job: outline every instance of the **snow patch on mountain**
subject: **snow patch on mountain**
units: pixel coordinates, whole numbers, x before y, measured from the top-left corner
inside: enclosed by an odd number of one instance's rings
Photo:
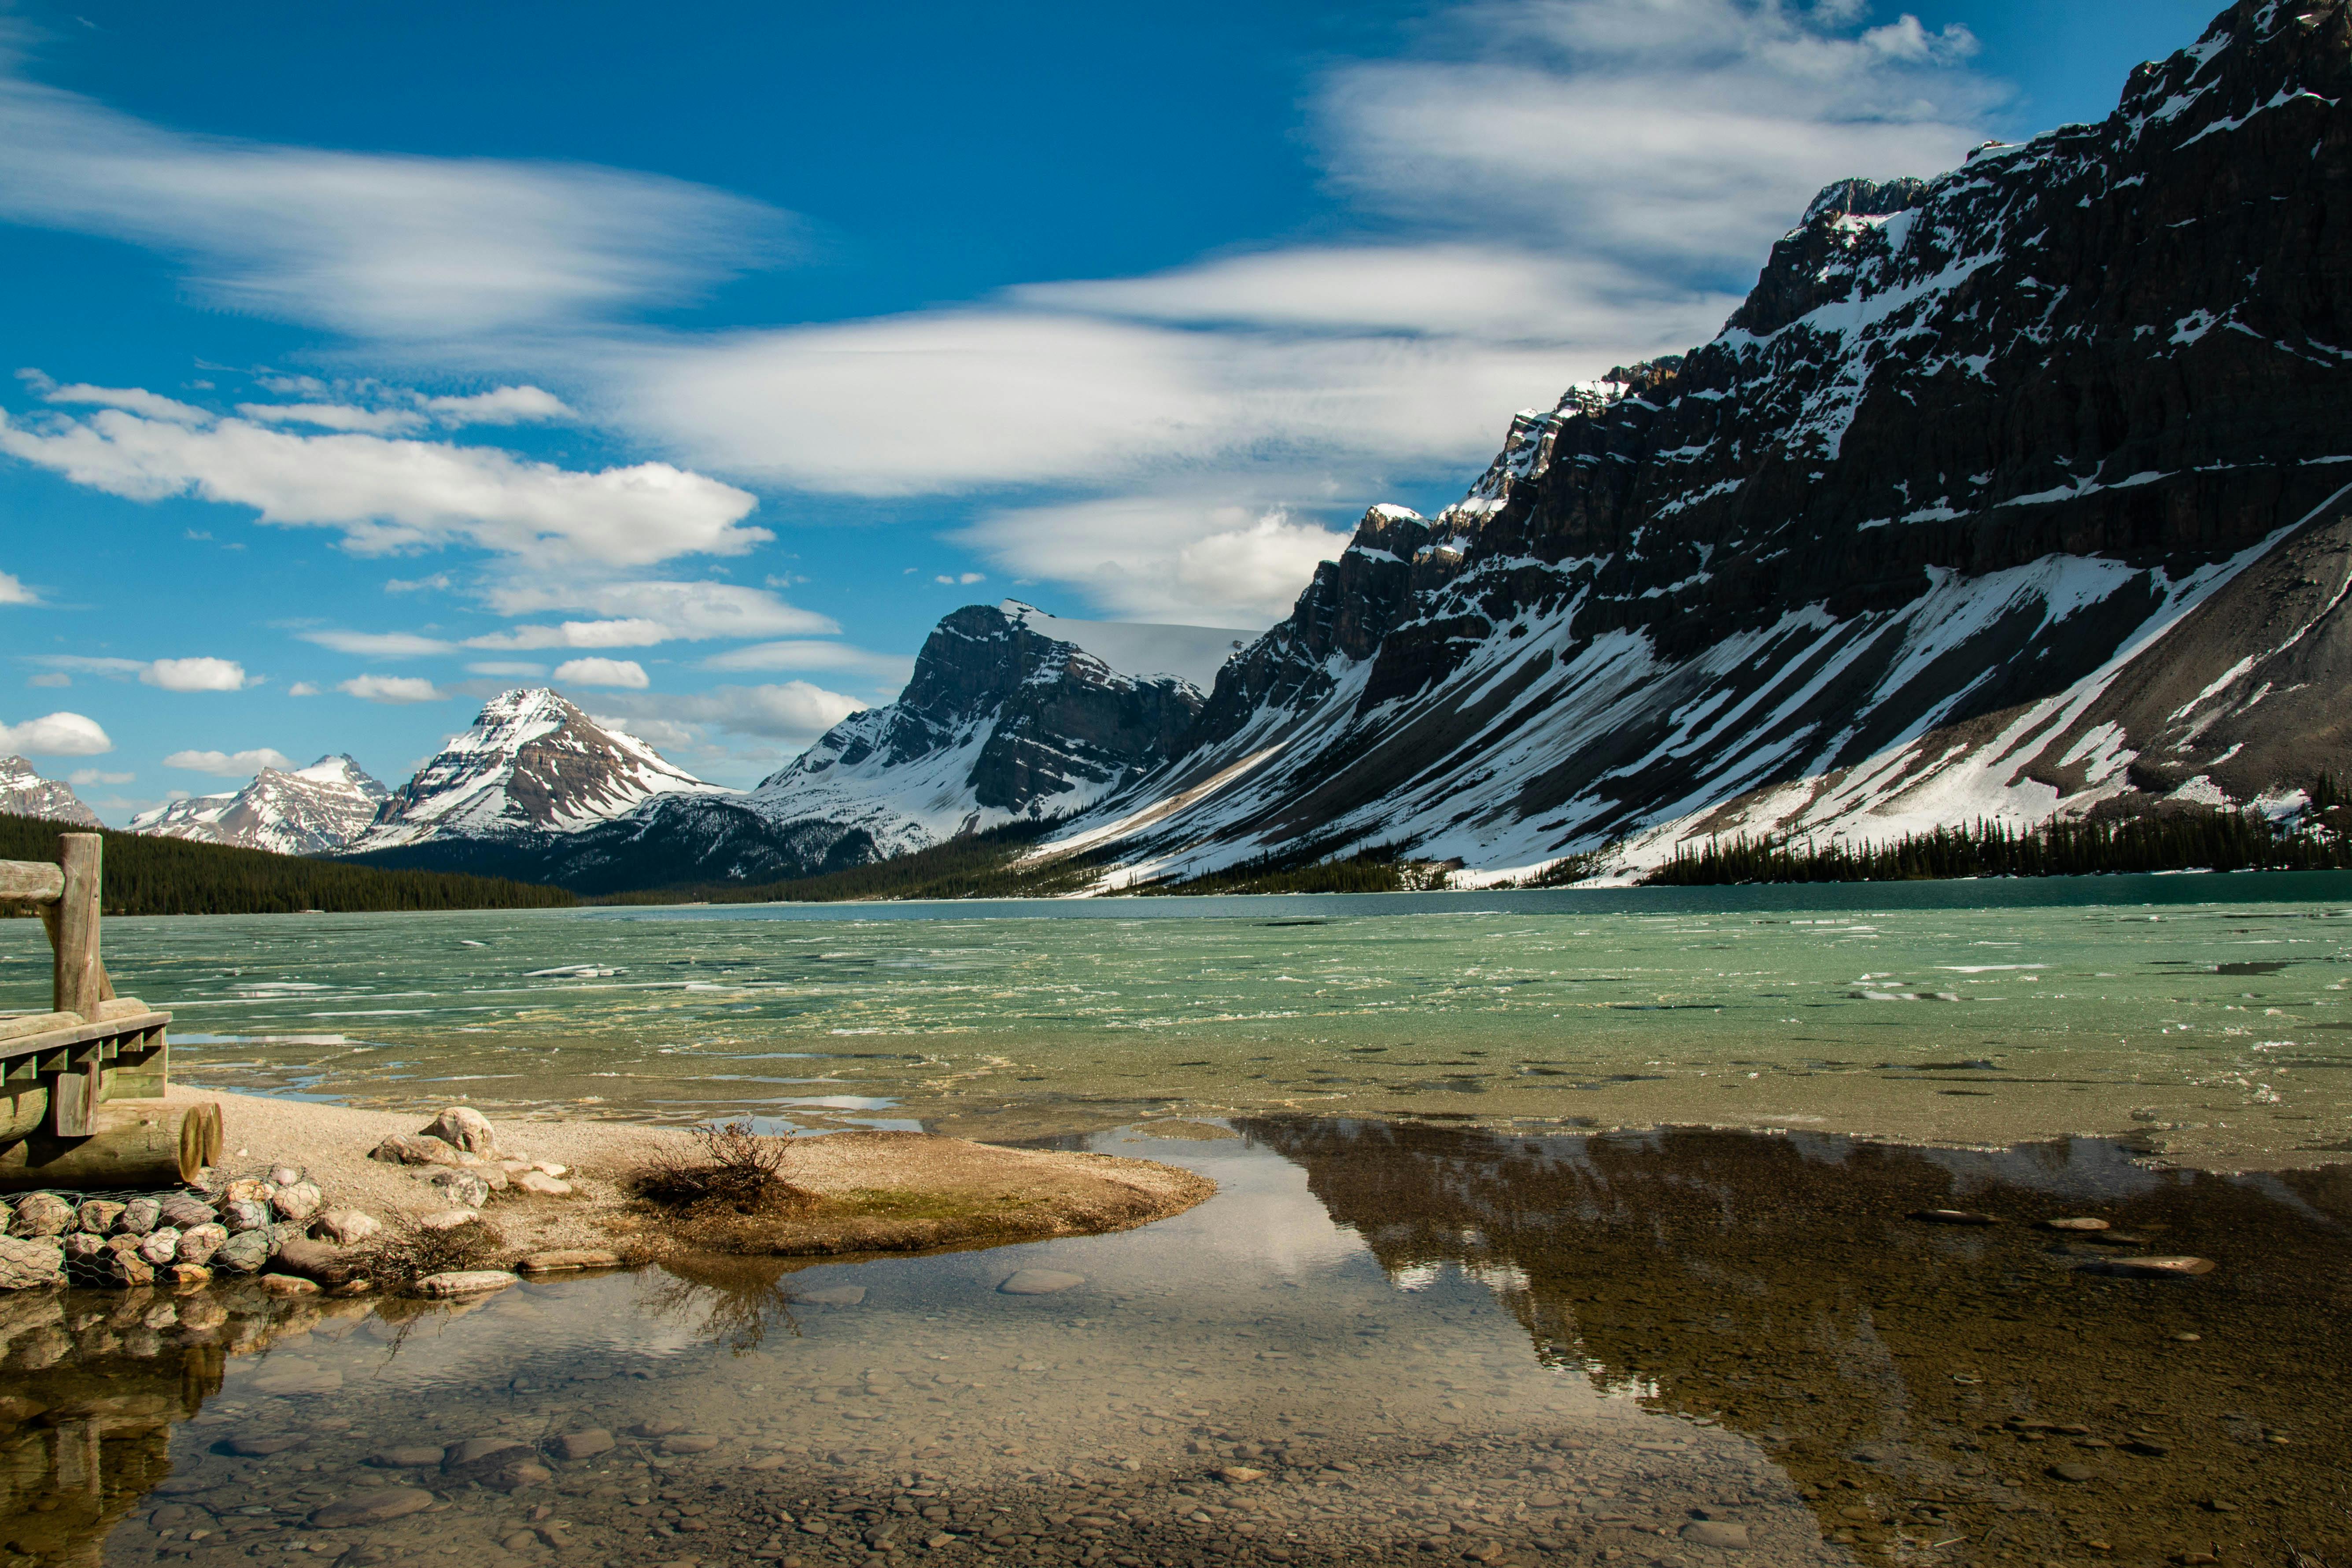
[[[102,826],[98,817],[67,784],[44,778],[21,755],[0,756],[0,814],[51,820],[93,829]]]
[[[382,806],[371,829],[352,847],[360,852],[391,849],[442,839],[500,839],[575,832],[617,818],[660,795],[734,794],[677,768],[643,740],[596,721],[551,689],[520,689],[499,694],[485,704],[471,729],[453,738]]]
[[[328,855],[344,851],[368,830],[388,792],[348,755],[331,754],[300,770],[263,769],[250,783],[236,791],[176,801],[136,815],[130,825],[133,831],[162,837],[222,844],[291,855]]]

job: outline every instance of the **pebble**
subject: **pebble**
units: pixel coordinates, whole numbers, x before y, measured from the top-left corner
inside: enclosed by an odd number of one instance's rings
[[[268,1182],[273,1187],[281,1187],[294,1184],[303,1181],[304,1172],[301,1168],[281,1163],[272,1165],[268,1176]]]
[[[209,1284],[214,1277],[210,1268],[203,1264],[175,1263],[161,1272],[174,1287],[194,1288]]]
[[[719,1447],[719,1438],[701,1435],[678,1435],[665,1439],[662,1444],[663,1453],[672,1455],[691,1455],[709,1452]]]
[[[1231,1484],[1241,1485],[1263,1479],[1266,1472],[1251,1467],[1244,1466],[1229,1466],[1219,1468],[1213,1472],[1217,1478]]]
[[[387,1522],[430,1508],[435,1500],[432,1492],[412,1488],[387,1488],[358,1492],[323,1506],[310,1513],[310,1523],[318,1528],[343,1528]]]
[[[518,1190],[539,1195],[558,1196],[572,1195],[574,1190],[571,1184],[536,1170],[527,1170],[512,1178],[512,1184]]]
[[[503,1270],[462,1270],[435,1274],[417,1281],[416,1289],[427,1297],[450,1298],[482,1294],[505,1289],[520,1282],[519,1275]]]
[[[593,1428],[557,1436],[549,1442],[549,1448],[559,1458],[568,1461],[576,1461],[591,1458],[611,1451],[615,1446],[614,1438],[607,1428]]]
[[[163,1265],[173,1261],[181,1235],[177,1229],[168,1226],[159,1226],[143,1236],[137,1249],[138,1256],[152,1265]]]
[[[162,1205],[160,1200],[149,1197],[132,1199],[126,1204],[115,1225],[116,1234],[142,1237],[153,1229],[160,1221]]]
[[[104,1266],[108,1274],[118,1282],[125,1286],[152,1285],[154,1278],[153,1267],[134,1250],[114,1251]]]
[[[481,1217],[478,1211],[470,1208],[456,1208],[427,1213],[417,1216],[415,1222],[421,1228],[438,1231],[453,1229],[465,1225],[478,1223]]]
[[[2074,1462],[2063,1462],[2047,1467],[2046,1473],[2054,1479],[2073,1483],[2084,1483],[2099,1479],[2100,1472],[2092,1466]]]
[[[198,1226],[213,1224],[218,1218],[211,1205],[189,1194],[174,1193],[161,1199],[159,1219],[162,1224],[184,1230]]]
[[[1907,1217],[1919,1222],[1948,1225],[1979,1226],[2000,1224],[1997,1217],[1987,1214],[1952,1209],[1927,1209],[1911,1212]]]
[[[497,1140],[490,1122],[478,1110],[463,1105],[446,1108],[428,1125],[420,1131],[419,1136],[432,1138],[478,1156],[494,1156],[497,1152]]]
[[[300,1435],[279,1435],[231,1437],[218,1445],[218,1451],[237,1457],[251,1458],[269,1457],[301,1446],[308,1439]]]
[[[341,1207],[323,1210],[312,1220],[312,1232],[339,1246],[348,1247],[366,1240],[379,1234],[383,1227],[375,1217],[357,1208]]]
[[[232,1235],[266,1229],[272,1224],[273,1215],[267,1200],[232,1198],[224,1203],[220,1215]]]
[[[252,1273],[262,1268],[269,1258],[270,1240],[266,1231],[256,1229],[230,1236],[215,1252],[212,1261],[215,1265],[242,1273]]]
[[[478,1210],[487,1201],[491,1188],[482,1175],[470,1171],[449,1170],[436,1173],[429,1180],[429,1184],[441,1189],[445,1196],[454,1203]]]
[[[2111,1228],[2108,1221],[2094,1217],[2060,1217],[2042,1220],[2042,1227],[2053,1230],[2075,1232],[2103,1232]]]
[[[806,1304],[829,1307],[853,1307],[862,1304],[868,1293],[864,1286],[845,1285],[789,1291],[786,1300],[794,1304]],[[1009,1282],[1000,1289],[1011,1289]]]
[[[2078,1266],[2079,1271],[2141,1278],[2189,1278],[2210,1273],[2216,1266],[2212,1260],[2192,1257],[2116,1257],[2091,1260]]]
[[[320,1289],[317,1282],[302,1277],[279,1273],[270,1273],[261,1276],[259,1282],[262,1288],[270,1294],[282,1297],[294,1297],[319,1293]]]
[[[59,1246],[26,1238],[0,1237],[0,1290],[22,1289],[54,1284],[62,1281],[65,1253]]]
[[[125,1204],[101,1199],[90,1199],[81,1204],[76,1212],[76,1224],[79,1229],[101,1237],[110,1232],[123,1212]]]
[[[384,1139],[370,1154],[372,1159],[393,1163],[425,1165],[470,1166],[479,1163],[478,1157],[441,1140],[415,1134],[394,1134]]]
[[[75,1207],[54,1194],[36,1192],[26,1195],[16,1202],[13,1219],[7,1227],[10,1235],[26,1239],[44,1239],[62,1235],[75,1226],[77,1215]]]
[[[206,1222],[189,1228],[180,1235],[174,1252],[174,1258],[179,1263],[201,1266],[208,1264],[215,1253],[230,1237],[226,1228],[217,1223]]]
[[[1084,1285],[1087,1281],[1085,1276],[1049,1269],[1025,1268],[1014,1272],[997,1287],[1000,1293],[1028,1296],[1055,1294]]]
[[[521,1258],[519,1267],[522,1272],[536,1273],[619,1267],[623,1260],[617,1253],[600,1249],[568,1249],[532,1254]]]
[[[441,1464],[445,1450],[437,1447],[417,1446],[402,1446],[386,1449],[373,1455],[364,1462],[373,1467],[386,1468],[413,1468]]]

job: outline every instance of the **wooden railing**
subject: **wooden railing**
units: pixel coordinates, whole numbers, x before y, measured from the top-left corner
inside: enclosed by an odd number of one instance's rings
[[[0,861],[0,902],[37,905],[53,948],[53,1010],[47,1014],[0,1018],[0,1095],[14,1095],[37,1083],[47,1090],[40,1127],[0,1127],[0,1137],[39,1132],[55,1139],[86,1138],[100,1132],[100,1106],[108,1100],[163,1098],[168,1084],[167,1013],[153,1010],[136,998],[117,996],[101,958],[100,932],[103,838],[98,834],[62,834],[58,863]]]

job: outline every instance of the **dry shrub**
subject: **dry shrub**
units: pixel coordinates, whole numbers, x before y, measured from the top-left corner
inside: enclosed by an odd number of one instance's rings
[[[352,1254],[359,1269],[383,1289],[395,1294],[412,1289],[417,1281],[438,1273],[501,1268],[506,1249],[506,1238],[497,1226],[485,1219],[440,1230],[425,1227],[408,1215],[394,1215],[383,1233]]]
[[[636,1176],[635,1185],[639,1197],[693,1217],[728,1213],[749,1215],[772,1214],[805,1208],[814,1203],[814,1195],[786,1180],[782,1173],[789,1154],[789,1140],[756,1135],[747,1121],[694,1130],[698,1147],[690,1154],[665,1154],[647,1165]]]

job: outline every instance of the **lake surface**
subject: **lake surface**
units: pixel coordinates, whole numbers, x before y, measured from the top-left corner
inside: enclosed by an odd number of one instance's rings
[[[1259,1564],[1380,1562],[1741,1565],[2284,1563],[2289,1548],[2333,1563],[2347,1551],[2342,1456],[2352,1448],[2347,1171],[2238,1177],[2146,1170],[2117,1144],[2080,1140],[1996,1154],[1880,1148],[1819,1134],[1517,1135],[1317,1118],[1262,1118],[1224,1128],[1136,1127],[1090,1137],[1092,1148],[1176,1161],[1216,1177],[1219,1195],[1183,1216],[1125,1235],[982,1251],[799,1267],[767,1258],[522,1286],[467,1307],[268,1298],[257,1289],[0,1296],[0,1542],[18,1563],[444,1563]],[[2112,1258],[2149,1247],[2216,1259],[2197,1279],[2119,1278]],[[452,1444],[511,1441],[538,1473],[446,1463]],[[2136,1239],[2118,1249],[2035,1227],[2039,1219],[2090,1214]],[[338,1523],[338,1508],[390,1490],[422,1510],[380,1522]],[[1917,1207],[1989,1211],[2000,1225],[1954,1228],[1906,1218]],[[1023,1268],[1070,1277],[1053,1295],[1005,1293]]]
[[[255,1287],[0,1296],[0,1567],[270,1562],[828,1565],[1592,1563],[1623,1568],[2286,1564],[2352,1552],[2341,1458],[2352,1447],[2352,1164],[2321,1164],[2352,1137],[2342,1090],[2350,878],[2284,877],[1605,893],[108,921],[108,959],[123,987],[171,1009],[181,1081],[423,1108],[466,1097],[497,1116],[737,1117],[779,1131],[902,1124],[1172,1161],[1219,1181],[1208,1204],[1138,1232],[1013,1247],[825,1263],[728,1259],[521,1286],[466,1305],[268,1298]],[[47,950],[27,921],[0,929],[0,1003],[46,1004]],[[2119,1259],[2161,1253],[2211,1259],[2198,1278],[2128,1278]],[[419,1511],[351,1523],[343,1510],[382,1492]],[[1986,1212],[1999,1223],[1958,1227],[1909,1217],[1935,1207]],[[2105,1238],[2040,1226],[2059,1215],[2107,1219]],[[1051,1294],[1007,1292],[1023,1269],[1064,1276]],[[469,1470],[452,1444],[520,1444]],[[2252,1173],[2155,1168],[2152,1152]]]
[[[422,1108],[463,1096],[498,1113],[605,1114],[680,1121],[749,1115],[769,1129],[914,1125],[995,1140],[1080,1135],[1160,1115],[1340,1114],[1556,1128],[1680,1124],[1801,1128],[1988,1145],[2097,1131],[2179,1161],[2294,1165],[2352,1152],[2351,1018],[2352,874],[2319,873],[1716,889],[1259,899],[1171,899],[108,921],[107,957],[121,986],[174,1012],[174,1070],[184,1082]],[[48,957],[36,923],[0,927],[0,1006],[47,1006]]]

